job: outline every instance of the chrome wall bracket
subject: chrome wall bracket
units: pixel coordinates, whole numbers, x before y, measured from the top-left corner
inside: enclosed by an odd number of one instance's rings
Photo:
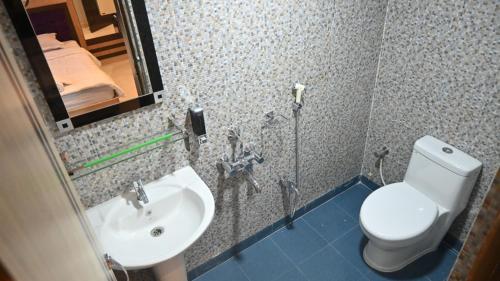
[[[182,132],[182,137],[184,141],[184,146],[187,151],[189,151],[191,150],[190,145],[190,138],[189,134],[186,129],[182,127],[178,124],[175,121],[174,115],[172,113],[168,119],[169,123],[173,126],[178,130]]]
[[[290,119],[279,113],[275,113],[274,111],[270,111],[264,115],[264,121],[262,126],[261,127],[262,129],[267,128],[269,128],[279,123],[280,122],[280,118],[286,121],[287,121]]]

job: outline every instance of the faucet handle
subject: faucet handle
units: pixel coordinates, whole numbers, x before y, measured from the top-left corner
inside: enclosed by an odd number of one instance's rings
[[[149,203],[149,200],[145,192],[143,184],[141,179],[137,180],[139,181],[134,181],[133,184],[134,190],[137,196],[137,200],[140,201],[141,201],[145,204]]]
[[[137,181],[133,181],[133,190],[135,193],[135,195],[138,201],[140,201],[140,187],[138,182]]]
[[[143,188],[143,184],[141,179],[137,180],[139,181],[133,181],[133,188],[136,193],[138,193],[141,191],[139,190]]]
[[[254,152],[254,157],[255,155],[256,162],[260,164],[264,162],[264,156],[263,158],[262,153],[258,153]]]
[[[254,151],[255,151],[255,144],[250,142],[251,143],[247,143],[244,148],[244,152],[249,152],[247,153]]]
[[[240,130],[237,126],[231,125],[229,129],[228,130],[228,137],[229,141],[237,141],[240,137]]]

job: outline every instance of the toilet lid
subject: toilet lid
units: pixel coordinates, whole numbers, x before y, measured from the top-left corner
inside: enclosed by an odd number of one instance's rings
[[[402,182],[385,186],[375,191],[368,196],[361,207],[360,216],[360,221],[364,229],[374,236],[384,240],[395,241],[399,241],[414,238],[426,232],[433,224],[438,214],[438,209],[435,203],[417,190],[406,183]]]

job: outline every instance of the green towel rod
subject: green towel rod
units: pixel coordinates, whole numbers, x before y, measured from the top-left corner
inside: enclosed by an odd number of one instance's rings
[[[82,165],[85,168],[89,168],[102,163],[113,159],[122,155],[130,153],[140,149],[162,141],[166,141],[171,139],[173,135],[172,133],[168,133],[154,138],[142,143],[134,145],[130,147],[114,153],[106,155],[100,158],[87,162]]]
[[[76,167],[68,169],[69,176],[74,176],[77,178],[87,175],[91,174],[97,171],[107,167],[112,166],[125,160],[144,154],[144,152],[148,152],[149,150],[124,158],[125,159],[120,158],[120,160],[100,167],[96,170],[92,169],[89,171],[82,174],[75,175],[75,173],[80,170],[93,168],[93,167],[117,158],[124,155],[132,153],[139,150],[143,148],[149,147],[153,145],[164,141],[168,141],[175,142],[179,140],[185,139],[186,137],[182,131],[168,133],[161,135],[140,143],[128,147],[113,153],[108,154],[93,160],[85,162],[81,164],[77,164]],[[172,140],[173,136],[179,135],[180,134],[184,135],[179,139]],[[162,146],[157,146],[150,149],[152,150]]]

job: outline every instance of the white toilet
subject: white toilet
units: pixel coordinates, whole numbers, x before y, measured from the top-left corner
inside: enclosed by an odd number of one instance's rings
[[[416,141],[405,177],[402,182],[387,185],[376,190],[365,199],[360,212],[360,224],[363,231],[369,240],[363,251],[364,259],[368,265],[379,271],[386,272],[397,271],[427,253],[436,250],[439,244],[455,218],[465,207],[482,165],[479,161],[459,150],[431,136],[426,136]]]

